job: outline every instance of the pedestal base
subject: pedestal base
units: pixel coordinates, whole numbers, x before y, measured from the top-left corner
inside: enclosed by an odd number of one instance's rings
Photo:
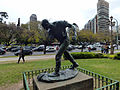
[[[37,78],[39,82],[40,81],[51,83],[55,82],[64,81],[70,79],[71,79],[77,76],[78,72],[78,70],[76,69],[67,69],[63,70],[60,70],[59,72],[59,76],[57,76],[56,77],[55,72],[51,73],[40,73]]]
[[[93,90],[93,78],[84,74],[80,72],[79,72],[77,76],[75,78],[68,80],[59,82],[51,83],[42,82],[37,80],[37,77],[34,77],[33,80],[33,90]]]

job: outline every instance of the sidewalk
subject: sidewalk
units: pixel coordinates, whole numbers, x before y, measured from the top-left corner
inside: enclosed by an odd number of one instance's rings
[[[42,55],[40,56],[25,56],[25,60],[29,61],[27,60],[33,60],[46,59],[54,58],[56,56],[54,55]],[[19,57],[10,57],[6,58],[0,58],[0,62],[7,61],[17,61]]]

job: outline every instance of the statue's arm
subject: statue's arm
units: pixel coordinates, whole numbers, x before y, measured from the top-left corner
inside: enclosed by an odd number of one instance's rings
[[[74,30],[73,31],[74,36],[72,37],[75,41],[76,40],[77,34],[75,25],[69,24],[68,22],[64,22],[66,23],[66,27],[68,27],[68,30],[67,28],[68,34],[70,30]]]
[[[72,29],[74,33],[74,36],[76,39],[77,35],[76,28],[73,24],[72,26]]]
[[[54,38],[52,30],[48,30],[48,39],[49,39],[53,40]]]

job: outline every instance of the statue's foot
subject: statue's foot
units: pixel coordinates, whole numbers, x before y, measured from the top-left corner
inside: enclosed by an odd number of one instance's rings
[[[80,65],[77,63],[75,64],[73,64],[70,69],[74,69],[78,67]]]
[[[52,77],[56,77],[60,76],[60,74],[55,72],[51,73],[47,76]]]

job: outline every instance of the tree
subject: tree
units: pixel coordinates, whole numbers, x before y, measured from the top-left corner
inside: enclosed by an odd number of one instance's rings
[[[24,44],[33,43],[37,44],[41,44],[45,45],[44,55],[45,53],[46,55],[46,46],[49,45],[51,44],[49,43],[51,43],[55,40],[51,40],[48,38],[48,34],[47,31],[42,28],[41,23],[42,22],[39,21],[35,22],[29,22],[26,24],[22,24],[21,26],[24,30],[22,35],[20,35],[22,36],[17,39],[21,39],[23,43],[24,42],[26,43]]]
[[[0,17],[1,15],[0,20],[1,24],[3,22],[3,18],[4,18],[8,19],[8,15],[7,12],[0,12]]]
[[[39,41],[41,45],[42,43],[45,47],[44,50],[44,54],[46,54],[46,46],[47,46],[54,42],[54,40],[52,40],[49,38],[48,37],[48,32],[46,30],[42,29],[43,30],[39,31]]]
[[[14,42],[12,41],[14,41],[17,28],[16,28],[15,24],[11,23],[10,22],[7,26],[7,24],[2,24],[1,22],[0,27],[0,41],[5,44],[7,45],[11,45],[10,44]]]
[[[32,43],[37,44],[35,43],[39,43],[39,35],[38,31],[32,30],[30,30],[28,34],[29,36],[28,42],[32,44]]]
[[[92,44],[99,41],[101,39],[98,39],[98,34],[92,34],[94,33],[89,30],[80,30],[77,34],[77,40],[79,44],[82,44],[82,47],[81,52],[83,52],[83,47],[84,49],[86,42],[88,44]]]
[[[79,31],[77,35],[77,39],[79,43],[84,42],[82,43],[86,42],[91,43],[91,44],[95,42],[96,42],[96,40],[95,36],[91,31],[87,30],[83,30]]]
[[[25,24],[21,24],[21,28],[23,29],[22,37],[21,35],[22,43],[24,40],[25,45],[26,44],[32,43],[31,44],[35,43],[35,44],[39,43],[39,38],[40,34],[39,36],[39,31],[41,31],[41,28],[38,26],[42,25],[40,23],[40,21],[35,21],[33,22],[29,22]]]
[[[75,36],[74,38],[75,34],[76,31],[77,32],[79,32],[79,28],[77,24],[75,23],[73,23],[75,30],[75,32],[74,33],[73,28],[70,29],[68,33],[69,33],[69,35],[70,43],[74,45],[77,44],[78,44],[76,40],[74,40]]]

